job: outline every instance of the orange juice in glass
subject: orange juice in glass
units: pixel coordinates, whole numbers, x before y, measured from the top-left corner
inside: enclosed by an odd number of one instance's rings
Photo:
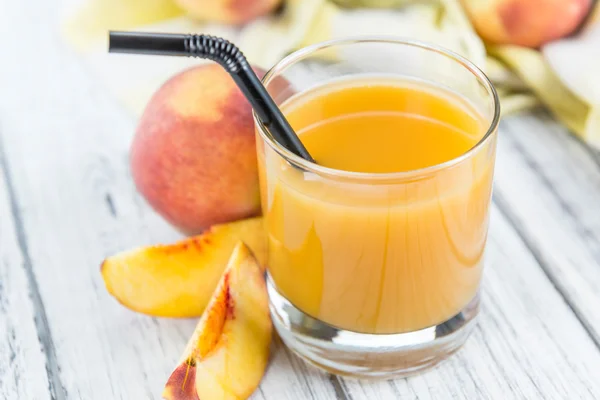
[[[304,359],[331,372],[359,377],[389,377],[412,373],[433,365],[459,348],[465,340],[477,314],[492,185],[499,106],[494,89],[483,73],[468,61],[448,51],[420,43],[373,39],[327,42],[296,52],[275,66],[263,81],[317,164],[302,160],[275,142],[267,130],[257,122],[257,143],[262,202],[268,243],[269,293],[274,324],[284,342]]]

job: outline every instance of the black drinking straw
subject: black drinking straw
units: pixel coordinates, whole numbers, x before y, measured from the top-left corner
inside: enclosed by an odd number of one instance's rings
[[[158,55],[197,57],[214,61],[221,65],[231,76],[252,106],[258,117],[273,136],[275,140],[287,149],[299,156],[311,162],[315,162],[254,72],[245,57],[237,47],[225,39],[206,35],[178,34],[130,32],[113,32],[109,32],[109,52]]]

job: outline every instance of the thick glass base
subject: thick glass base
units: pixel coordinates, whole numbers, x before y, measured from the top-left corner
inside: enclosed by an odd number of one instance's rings
[[[474,325],[479,309],[479,299],[478,295],[459,313],[444,323],[417,331],[398,334],[367,334],[341,330],[309,316],[298,309],[278,292],[269,276],[267,284],[270,300],[270,307],[273,324],[285,344],[300,357],[311,364],[335,374],[362,379],[387,379],[395,377],[402,377],[417,373],[435,365],[457,351],[467,339]]]

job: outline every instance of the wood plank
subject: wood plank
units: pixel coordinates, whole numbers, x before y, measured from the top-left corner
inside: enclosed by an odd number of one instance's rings
[[[0,398],[9,400],[13,399],[41,399],[60,398],[60,385],[53,375],[56,371],[56,362],[51,340],[36,285],[32,282],[27,270],[31,267],[24,258],[13,217],[15,205],[7,188],[5,179],[6,175],[4,154],[0,134]]]
[[[195,325],[196,320],[171,320],[150,318],[128,311],[107,294],[99,272],[99,265],[103,258],[117,251],[140,245],[171,241],[181,237],[149,209],[136,192],[128,170],[128,149],[135,122],[115,104],[83,69],[75,56],[61,42],[52,21],[55,13],[53,4],[39,0],[34,6],[16,2],[6,5],[0,15],[0,26],[11,26],[11,37],[20,36],[19,43],[0,36],[0,43],[11,63],[0,63],[0,85],[3,89],[0,105],[8,164],[11,166],[12,178],[31,258],[32,272],[37,279],[54,341],[61,382],[68,399],[135,399],[158,398]],[[309,370],[285,350],[278,349],[261,388],[255,398],[335,398],[335,388],[326,374]],[[36,43],[36,52],[23,51],[22,42]]]
[[[546,114],[539,113],[518,118],[510,118],[505,121],[499,144],[500,154],[496,178],[496,202],[513,223],[557,289],[600,347],[600,241],[600,158],[596,152],[586,147]]]
[[[600,355],[594,343],[538,264],[535,258],[504,216],[494,206],[492,218],[482,298],[483,308],[478,326],[465,346],[458,354],[431,371],[421,375],[391,382],[370,383],[346,381],[345,385],[354,400],[401,398],[412,399],[540,399],[593,398],[600,395],[597,372],[600,367]]]

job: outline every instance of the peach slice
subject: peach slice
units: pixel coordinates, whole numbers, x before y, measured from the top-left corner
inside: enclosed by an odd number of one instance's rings
[[[201,316],[210,299],[212,293],[217,285],[233,249],[238,241],[243,241],[253,250],[262,266],[266,261],[266,249],[262,217],[257,217],[211,227],[202,234],[173,244],[148,247],[127,251],[108,258],[102,263],[101,272],[107,289],[120,303],[133,310],[154,316],[173,317],[194,317]]]
[[[267,365],[272,331],[272,326],[269,314],[268,299],[263,271],[246,245],[240,242],[235,248],[224,273],[205,312],[199,322],[188,344],[180,362],[168,380],[162,396],[167,400],[202,399],[247,399],[259,384]]]

